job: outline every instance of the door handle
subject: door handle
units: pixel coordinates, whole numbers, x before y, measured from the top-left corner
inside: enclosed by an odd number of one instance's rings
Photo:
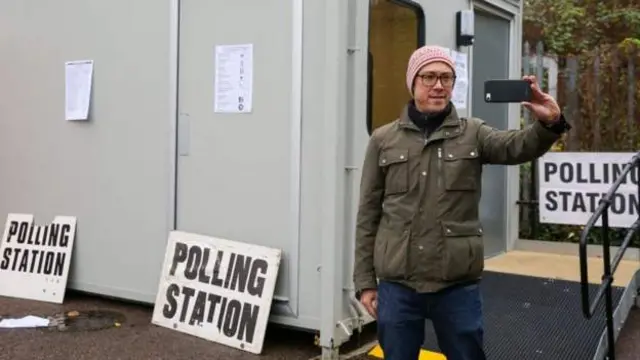
[[[179,156],[188,156],[190,147],[190,118],[189,114],[185,113],[180,113],[178,119],[178,126],[177,130],[178,134],[177,139],[178,152]]]

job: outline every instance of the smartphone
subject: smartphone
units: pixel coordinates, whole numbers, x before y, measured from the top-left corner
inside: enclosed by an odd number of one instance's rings
[[[485,102],[490,103],[519,103],[525,101],[530,101],[532,95],[530,83],[524,80],[510,80],[507,79],[503,80],[489,80],[484,83]]]

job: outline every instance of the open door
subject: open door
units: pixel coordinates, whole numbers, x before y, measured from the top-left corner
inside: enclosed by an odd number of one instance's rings
[[[369,133],[378,127],[396,119],[410,96],[406,89],[405,82],[407,64],[410,56],[417,48],[424,45],[425,33],[425,18],[423,10],[417,2],[409,0],[370,0],[369,27],[368,35],[369,71],[368,111],[367,128]]]

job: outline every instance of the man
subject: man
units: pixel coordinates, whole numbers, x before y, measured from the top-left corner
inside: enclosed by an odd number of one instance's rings
[[[417,360],[424,337],[425,318],[432,320],[440,348],[448,360],[485,360],[483,348],[482,300],[479,288],[479,280],[484,267],[482,228],[478,215],[483,164],[521,164],[542,156],[569,128],[554,98],[541,91],[532,75],[523,78],[531,84],[533,96],[531,102],[523,103],[538,120],[523,130],[495,130],[477,118],[461,119],[450,101],[456,78],[454,63],[446,51],[438,46],[425,46],[415,51],[409,59],[407,74],[407,86],[412,98],[405,106],[398,119],[375,130],[370,137],[362,170],[360,201],[357,220],[354,280],[357,297],[378,323],[378,338],[386,360]]]

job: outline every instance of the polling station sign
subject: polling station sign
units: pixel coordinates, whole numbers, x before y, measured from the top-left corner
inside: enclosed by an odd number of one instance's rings
[[[169,237],[158,291],[152,318],[154,324],[256,354],[261,353],[281,257],[280,250],[230,240],[178,231],[172,231]]]
[[[538,165],[539,197],[539,212],[540,222],[547,223],[575,225],[585,225],[615,181],[620,178],[625,166],[632,158],[634,153],[622,152],[618,153],[608,152],[549,152],[539,159]],[[638,217],[639,200],[638,193],[638,170],[633,170],[622,179],[622,183],[614,197],[609,211],[609,226],[614,227],[630,227]],[[602,225],[600,219],[595,226]]]
[[[30,214],[12,214],[8,214],[0,246],[0,295],[4,296],[50,302],[60,304],[64,300],[71,261],[76,229],[76,218],[69,216],[57,216],[50,224],[40,225],[34,223],[34,216]]]

